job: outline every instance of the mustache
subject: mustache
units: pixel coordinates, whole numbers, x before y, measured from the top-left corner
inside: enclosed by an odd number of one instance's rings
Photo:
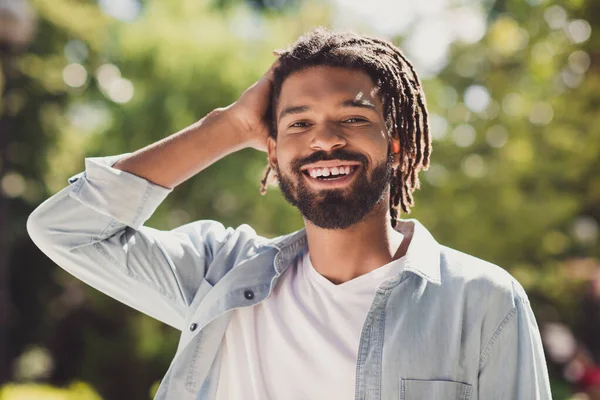
[[[292,170],[298,172],[305,165],[321,161],[338,160],[360,162],[364,167],[368,161],[367,157],[362,154],[341,149],[337,149],[330,152],[320,151],[313,153],[309,156],[304,158],[294,160],[291,164]]]

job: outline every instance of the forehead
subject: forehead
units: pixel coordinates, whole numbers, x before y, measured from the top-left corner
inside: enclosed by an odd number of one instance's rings
[[[347,68],[323,66],[315,66],[295,72],[286,78],[282,85],[278,105],[279,110],[288,106],[302,104],[335,102],[337,104],[340,100],[353,99],[362,99],[372,101],[381,111],[381,102],[375,84],[369,75],[362,71]]]

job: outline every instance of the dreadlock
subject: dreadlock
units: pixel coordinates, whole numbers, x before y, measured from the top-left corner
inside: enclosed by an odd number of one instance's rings
[[[326,66],[347,68],[359,70],[369,75],[375,84],[381,97],[389,140],[396,139],[400,142],[399,166],[394,170],[390,184],[390,210],[392,227],[395,227],[400,208],[402,212],[409,213],[414,203],[413,192],[420,187],[418,172],[428,169],[431,150],[431,142],[425,98],[420,81],[412,65],[399,50],[390,42],[349,32],[330,31],[324,28],[317,28],[302,36],[287,49],[277,52],[279,56],[279,65],[274,71],[272,97],[270,107],[265,118],[269,128],[269,133],[275,140],[277,135],[277,122],[275,113],[284,80],[293,73],[314,66]],[[268,165],[261,180],[261,194],[265,194],[268,183],[273,180],[271,167]]]

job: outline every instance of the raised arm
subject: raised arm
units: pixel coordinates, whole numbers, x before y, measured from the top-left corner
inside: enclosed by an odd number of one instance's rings
[[[70,185],[42,203],[28,218],[27,230],[34,243],[54,262],[71,274],[108,295],[136,309],[179,329],[183,327],[189,306],[203,284],[205,273],[222,250],[233,249],[239,252],[253,245],[256,235],[252,229],[244,225],[236,229],[226,228],[218,222],[207,220],[194,222],[170,231],[162,231],[143,226],[145,222],[174,187],[226,155],[245,147],[266,148],[266,129],[262,124],[262,117],[268,101],[271,69],[258,82],[247,90],[235,104],[212,112],[196,124],[131,154],[85,159],[85,171],[70,179]],[[221,258],[235,259],[235,254]]]
[[[244,92],[238,101],[228,107],[215,110],[201,120],[177,133],[137,151],[129,156],[121,160],[113,167],[133,174],[166,188],[172,188],[229,154],[246,147],[251,147],[265,152],[268,130],[264,123],[263,117],[268,107],[272,78],[272,72],[277,62],[275,62],[262,78]]]

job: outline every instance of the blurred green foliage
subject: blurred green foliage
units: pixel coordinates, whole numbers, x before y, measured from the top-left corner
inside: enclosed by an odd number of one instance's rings
[[[121,305],[68,276],[35,248],[25,233],[25,220],[33,208],[47,197],[66,186],[66,178],[82,170],[84,157],[129,153],[189,125],[213,109],[231,103],[272,64],[272,50],[286,45],[312,26],[330,24],[333,15],[327,6],[309,2],[295,3],[290,11],[264,12],[243,4],[189,0],[171,2],[144,0],[141,17],[127,24],[105,16],[95,2],[70,0],[31,1],[38,16],[38,34],[27,52],[17,58],[20,75],[8,84],[2,106],[20,129],[11,137],[5,162],[12,180],[3,179],[3,188],[11,202],[10,241],[11,337],[9,356],[15,381],[43,381],[60,387],[78,380],[90,383],[103,398],[147,399],[154,392],[176,349],[178,332]],[[582,323],[587,317],[579,306],[591,276],[598,271],[600,204],[600,74],[598,70],[600,11],[594,0],[532,0],[527,2],[504,0],[490,5],[486,35],[477,44],[454,43],[447,66],[436,76],[424,79],[434,138],[433,166],[422,175],[422,189],[417,195],[413,216],[425,223],[441,243],[498,264],[511,272],[528,290],[539,324],[561,320],[578,333],[578,338],[600,357],[600,333]],[[233,227],[245,222],[269,238],[303,227],[301,218],[273,187],[264,198],[259,195],[259,180],[266,163],[266,155],[246,149],[224,159],[175,189],[148,224],[166,230],[197,219],[215,219]],[[568,398],[571,389],[558,365],[549,365],[556,399]],[[0,400],[17,398],[31,388],[7,386],[0,393]],[[50,393],[36,398],[66,398],[70,387],[63,395]],[[582,41],[587,23],[593,35]],[[402,49],[403,37],[393,39]]]
[[[56,388],[49,385],[28,384],[24,385],[9,384],[0,388],[0,400],[30,400],[34,399],[39,400],[103,400],[88,384],[78,382],[74,382],[66,388]]]

